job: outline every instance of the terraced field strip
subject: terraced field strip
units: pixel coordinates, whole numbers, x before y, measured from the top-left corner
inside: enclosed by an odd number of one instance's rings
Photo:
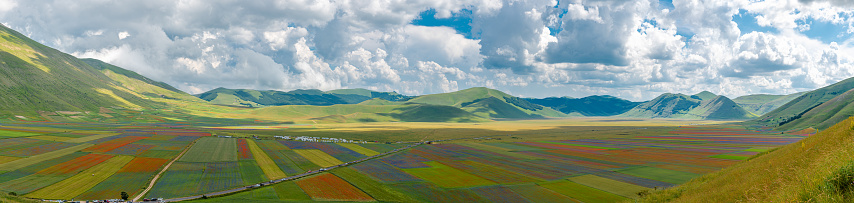
[[[339,145],[359,153],[368,157],[376,155],[381,153],[375,151],[361,146],[356,144],[350,143],[336,143]]]
[[[640,186],[615,180],[601,177],[593,175],[584,175],[570,178],[568,179],[574,182],[604,191],[615,194],[625,197],[634,199],[640,197],[636,194],[639,192],[650,188]]]
[[[4,156],[0,156],[0,164],[6,163],[20,159],[22,158],[18,157]]]
[[[541,186],[556,192],[580,201],[585,202],[623,202],[629,200],[629,199],[621,196],[593,188],[569,181],[565,180],[561,180],[559,181],[555,181],[544,183],[537,183]]]
[[[66,142],[69,140],[75,139],[77,138],[69,137],[54,136],[48,135],[40,135],[36,136],[31,136],[27,138],[36,139],[49,141],[53,141]]]
[[[26,132],[17,131],[5,130],[0,130],[0,137],[25,137],[30,136],[39,135],[42,133]]]
[[[287,174],[280,169],[277,165],[253,140],[249,139],[245,139],[255,160],[258,165],[262,170],[269,180],[277,179],[287,177]]]
[[[229,138],[203,137],[194,144],[185,155],[181,157],[180,161],[185,162],[215,162],[236,161],[238,160],[237,151],[237,139]]]
[[[633,168],[622,170],[617,171],[617,172],[634,176],[655,180],[676,184],[681,184],[686,182],[696,177],[700,177],[700,174],[673,170],[654,167],[639,167],[637,168]]]
[[[369,177],[350,168],[344,167],[346,168],[340,168],[332,171],[332,173],[341,178],[354,185],[375,199],[380,201],[395,202],[415,202],[418,201],[392,188],[382,184],[375,180],[370,178]]]
[[[458,188],[480,186],[491,185],[495,185],[496,183],[492,181],[470,174],[434,161],[424,163],[432,167],[428,168],[421,168],[403,169],[404,171],[421,179],[429,181],[441,187],[448,188]]]
[[[106,133],[102,134],[92,135],[90,136],[84,137],[67,140],[64,142],[76,143],[80,143],[87,142],[112,136],[119,135],[119,133]]]
[[[292,150],[296,153],[304,157],[313,163],[319,166],[324,167],[329,167],[337,165],[344,163],[339,160],[320,150],[314,149],[304,149],[302,150]]]
[[[337,176],[330,173],[324,173],[307,178],[297,180],[296,182],[302,190],[316,201],[375,201],[372,197]]]
[[[617,148],[606,147],[589,145],[580,144],[576,144],[563,142],[545,141],[539,141],[537,142],[543,143],[561,145],[573,146],[580,147],[591,148],[595,149],[604,150],[619,149]]]
[[[10,171],[22,168],[31,165],[44,161],[60,157],[95,145],[87,143],[62,149],[41,154],[21,159],[16,160],[2,164],[0,164],[0,172]]]
[[[524,185],[517,185],[509,186],[507,187],[524,197],[532,202],[540,202],[559,203],[563,202],[570,203],[577,203],[579,202],[568,197],[555,192],[535,184],[526,184]]]
[[[102,163],[78,173],[78,174],[54,184],[25,195],[26,197],[48,199],[58,199],[69,200],[83,193],[111,176],[132,160],[133,160],[133,156],[116,156]]]

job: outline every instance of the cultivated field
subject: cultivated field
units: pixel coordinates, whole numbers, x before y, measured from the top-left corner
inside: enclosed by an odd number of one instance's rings
[[[143,197],[149,198],[178,198],[232,189],[305,173],[370,157],[412,144],[397,141],[439,141],[318,174],[204,201],[307,201],[457,202],[463,201],[564,202],[599,200],[620,201],[638,198],[638,192],[671,187],[750,158],[755,155],[802,139],[810,131],[794,131],[790,133],[752,131],[738,125],[679,120],[631,120],[587,118],[583,119],[532,121],[508,121],[472,124],[420,123],[396,123],[297,125],[290,127],[244,128],[249,125],[226,126],[215,122],[202,123],[92,124],[29,122],[2,123],[0,132],[15,132],[0,135],[0,191],[36,199],[117,199],[122,191],[135,198],[168,163],[175,160]],[[278,139],[272,135],[325,137],[376,142],[364,143],[312,142]]]

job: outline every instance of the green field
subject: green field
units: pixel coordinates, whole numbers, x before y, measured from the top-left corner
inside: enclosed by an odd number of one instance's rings
[[[625,201],[630,199],[623,197],[617,195],[593,188],[569,181],[562,180],[564,181],[559,181],[544,183],[539,183],[538,185],[569,197],[579,200],[583,202],[620,202]]]
[[[200,139],[183,155],[179,161],[188,162],[214,162],[237,161],[237,148],[236,139],[228,138],[210,138],[206,137]]]
[[[181,151],[188,151],[168,168],[144,197],[149,198],[172,198],[196,195],[250,185],[352,161],[409,145],[405,143],[380,142],[363,144],[345,143],[303,142],[272,139],[272,135],[330,135],[350,139],[367,134],[385,140],[425,140],[481,137],[422,145],[408,150],[328,171],[341,180],[332,185],[320,182],[334,179],[318,179],[300,186],[290,181],[205,201],[285,201],[373,199],[384,202],[437,202],[498,201],[571,202],[596,200],[621,201],[639,198],[636,193],[656,187],[670,187],[739,162],[722,156],[739,156],[775,148],[775,143],[795,142],[801,137],[745,131],[743,126],[729,124],[695,127],[678,125],[695,121],[667,120],[633,120],[580,118],[536,121],[508,121],[475,124],[457,123],[375,123],[356,125],[350,123],[309,126],[297,125],[293,128],[255,127],[251,130],[236,130],[232,128],[198,130],[195,124],[179,128],[163,124],[79,125],[43,127],[27,127],[34,124],[25,122],[10,124],[22,129],[44,129],[52,132],[79,133],[60,136],[74,139],[62,141],[48,141],[23,137],[0,139],[8,144],[0,152],[14,154],[1,164],[6,172],[0,175],[0,192],[15,192],[24,196],[62,199],[117,198],[116,194],[122,191],[137,195],[161,168],[156,164],[146,166],[136,162],[115,162],[121,160],[153,158],[160,164],[175,159]],[[77,167],[67,162],[84,157],[116,156],[102,163],[83,163]],[[80,152],[94,144],[110,149],[102,153]],[[332,188],[348,188],[348,194],[337,194]],[[694,152],[688,149],[715,150],[715,154]],[[213,134],[235,136],[239,138],[213,138]],[[127,136],[136,140],[130,143],[113,141],[128,140]],[[80,144],[70,142],[82,138],[88,139]],[[245,139],[246,145],[238,145],[239,139]],[[308,195],[302,187],[312,187]],[[64,169],[55,167],[64,164],[70,168]],[[118,133],[124,129],[135,133]]]
[[[476,186],[493,185],[497,183],[488,180],[459,170],[437,162],[429,162],[425,163],[431,167],[427,168],[404,169],[406,172],[420,178],[431,182],[439,186],[449,188],[471,187]]]

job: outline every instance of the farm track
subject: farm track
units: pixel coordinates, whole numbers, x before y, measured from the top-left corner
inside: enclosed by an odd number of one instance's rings
[[[179,159],[195,144],[198,139],[196,139],[188,146],[182,151],[182,153],[177,156],[170,162],[156,175],[154,177],[150,182],[148,186],[145,190],[141,192],[138,196],[133,199],[132,198],[132,202],[136,202],[140,199],[144,197],[144,195],[148,193],[163,173],[167,171],[170,166]]]

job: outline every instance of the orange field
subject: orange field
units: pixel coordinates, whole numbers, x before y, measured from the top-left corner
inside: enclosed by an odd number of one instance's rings
[[[319,175],[296,181],[297,185],[314,200],[319,201],[374,201],[374,199],[365,193],[337,176],[330,173],[324,173]]]
[[[37,172],[39,174],[74,174],[89,168],[98,164],[113,157],[112,155],[94,154],[87,154],[87,155],[70,160],[50,167]]]
[[[113,140],[107,141],[96,145],[83,150],[81,151],[94,152],[99,152],[104,153],[126,145],[134,142],[148,138],[149,137],[133,136],[128,136],[126,137],[118,138]]]
[[[127,172],[153,172],[158,170],[162,166],[170,160],[164,159],[154,158],[140,157],[136,157],[116,173]]]

